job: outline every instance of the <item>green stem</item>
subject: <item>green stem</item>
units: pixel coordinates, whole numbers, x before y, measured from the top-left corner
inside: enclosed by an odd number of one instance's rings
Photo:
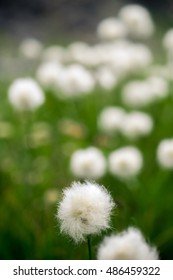
[[[87,238],[88,246],[88,250],[89,260],[92,260],[92,256],[91,243],[91,238],[89,235]]]

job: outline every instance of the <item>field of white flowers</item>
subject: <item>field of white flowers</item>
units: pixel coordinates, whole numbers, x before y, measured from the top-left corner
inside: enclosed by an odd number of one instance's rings
[[[58,45],[46,45],[34,38],[27,38],[18,45],[17,56],[22,59],[25,66],[34,65],[28,76],[22,72],[14,79],[7,75],[0,81],[0,198],[0,259],[88,259],[88,247],[89,249],[89,258],[98,259],[173,259],[173,89],[173,29],[168,29],[156,45],[152,42],[158,41],[156,25],[150,13],[143,7],[136,5],[123,6],[114,17],[104,19],[98,24],[95,43],[73,42],[66,46]],[[162,59],[158,59],[158,53],[162,54]]]

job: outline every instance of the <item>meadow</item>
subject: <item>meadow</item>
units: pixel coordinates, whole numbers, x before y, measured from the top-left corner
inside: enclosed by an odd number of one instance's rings
[[[70,186],[73,181],[79,181],[92,180],[105,187],[110,193],[116,205],[111,218],[111,227],[99,235],[93,236],[92,241],[93,258],[96,258],[97,250],[99,244],[105,235],[121,232],[131,226],[138,228],[143,234],[146,240],[157,248],[160,259],[173,259],[173,112],[173,31],[159,39],[159,45],[151,44],[156,40],[154,31],[149,28],[148,34],[140,33],[140,29],[127,34],[118,22],[111,22],[96,31],[97,41],[94,45],[82,42],[73,42],[66,46],[46,46],[35,39],[29,39],[21,42],[16,52],[25,65],[31,64],[32,71],[26,76],[21,72],[14,80],[7,76],[0,80],[0,195],[1,199],[0,208],[0,259],[88,259],[86,241],[76,245],[71,238],[60,232],[60,225],[57,219],[57,204],[61,201],[64,188]],[[38,106],[32,104],[28,98],[29,90],[23,86],[21,95],[10,99],[10,92],[17,90],[12,88],[16,79],[28,79],[28,75],[31,80],[36,82],[44,97]],[[132,159],[125,156],[122,163],[120,162],[117,168],[111,167],[110,158],[111,153],[125,147],[135,147],[140,153],[142,159],[141,163],[134,163]],[[100,162],[91,157],[77,158],[80,163],[76,168],[72,162],[72,157],[76,151],[85,150],[91,147],[96,148],[101,153],[104,163],[103,171],[97,170]],[[130,114],[135,112],[144,113],[150,118],[150,126],[135,119],[130,123]],[[101,118],[102,111],[108,108],[114,109],[111,114]],[[164,140],[169,142],[163,149],[159,152],[159,146]],[[158,48],[163,55],[162,63],[158,62]],[[123,110],[121,119],[116,110]],[[133,174],[133,164],[137,166]],[[141,25],[141,30],[148,28]],[[107,30],[116,30],[111,32]]]

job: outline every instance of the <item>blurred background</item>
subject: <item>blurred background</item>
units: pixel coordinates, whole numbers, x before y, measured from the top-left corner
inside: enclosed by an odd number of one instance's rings
[[[15,38],[22,38],[28,36],[36,37],[45,41],[50,40],[57,42],[62,37],[68,38],[68,40],[81,37],[86,40],[93,39],[95,34],[94,32],[99,21],[106,17],[114,16],[120,7],[127,3],[136,3],[141,4],[150,9],[153,15],[164,27],[172,23],[173,5],[172,1],[168,0],[163,1],[157,0],[150,1],[144,0],[138,1],[116,0],[94,0],[96,1],[88,0],[77,0],[73,1],[67,0],[22,0],[18,0],[14,1],[10,0],[1,0],[0,5],[0,30],[1,34],[10,35]]]

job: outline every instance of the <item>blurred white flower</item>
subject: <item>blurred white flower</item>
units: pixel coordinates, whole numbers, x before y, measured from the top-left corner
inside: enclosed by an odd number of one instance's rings
[[[11,104],[17,109],[22,111],[35,109],[43,104],[45,100],[44,94],[42,90],[36,82],[36,81],[30,78],[21,78],[14,80],[14,81],[11,85],[8,91],[8,97]]]
[[[150,37],[154,32],[154,24],[150,14],[148,10],[145,8],[139,5],[134,4],[130,4],[125,6],[120,9],[119,16],[122,21],[125,25],[128,31],[129,35],[136,38],[143,39]]]
[[[106,170],[106,161],[104,156],[102,152],[97,148],[93,147],[91,147],[84,149],[80,149],[74,152],[71,157],[70,164],[70,169],[71,171],[76,177],[88,179],[97,179],[101,177],[105,174]]]
[[[131,177],[137,176],[140,172],[143,166],[143,158],[141,153],[136,147],[128,146],[116,150],[111,153],[110,154],[108,160],[108,166],[110,173],[114,174],[113,175],[118,177],[121,178],[129,179]]]
[[[139,107],[146,106],[150,104],[155,100],[155,96],[153,94],[152,88],[149,82],[147,81],[131,81],[133,82],[128,82],[124,87],[122,91],[122,99],[125,104],[132,107]]]
[[[97,259],[100,260],[158,260],[159,258],[158,254],[157,249],[146,242],[144,237],[138,228],[130,227],[128,229],[121,232],[120,233],[105,237],[100,245],[98,249],[97,255]]]
[[[59,85],[59,81],[61,78],[63,71],[63,69],[61,65],[57,63],[52,62],[49,62],[41,64],[37,70],[36,75],[36,77],[40,84],[46,88],[57,89]]]
[[[157,150],[157,159],[160,165],[164,168],[169,169],[173,169],[173,139],[163,139],[159,144]]]
[[[69,45],[67,50],[68,56],[69,61],[74,62],[83,63],[84,60],[85,62],[85,56],[87,52],[88,54],[88,49],[89,51],[90,47],[87,43],[83,42],[74,42]]]
[[[164,77],[158,76],[152,76],[147,79],[147,80],[149,83],[151,87],[151,90],[154,98],[155,96],[156,100],[158,98],[163,98],[167,96],[169,92],[169,87],[168,82]]]
[[[163,38],[163,43],[162,41],[163,46],[166,51],[168,56],[168,60],[171,59],[172,61],[173,57],[173,28],[172,28],[166,32]]]
[[[59,205],[57,213],[57,217],[60,222],[61,233],[62,232],[68,235],[73,238],[75,242],[79,242],[84,241],[87,235],[95,234],[99,234],[102,230],[109,229],[110,217],[112,210],[115,205],[109,193],[104,187],[94,183],[86,181],[85,183],[73,182],[72,185],[64,190],[62,200]]]
[[[135,139],[140,137],[143,136],[150,134],[153,128],[153,120],[150,115],[149,115],[145,113],[135,111],[128,114],[127,114],[121,127],[121,132],[127,137],[131,139]]]
[[[99,129],[100,129],[105,132],[112,133],[116,132],[120,130],[125,116],[125,112],[122,108],[118,107],[116,107],[110,106],[112,107],[107,107],[103,109],[98,117],[98,125]]]
[[[131,42],[127,40],[119,40],[113,42],[106,46],[105,47],[105,63],[109,63],[109,64],[113,69],[118,76],[119,74],[123,77],[129,74],[134,73],[138,73],[139,71],[144,70],[150,66],[153,60],[153,56],[151,51],[146,45],[137,43]]]
[[[111,17],[112,18],[107,18],[101,21],[98,25],[97,29],[97,33],[98,37],[104,40],[107,40],[118,39],[126,36],[127,32],[125,25],[118,19]]]
[[[141,44],[137,43],[139,44],[134,44],[132,45],[130,55],[132,60],[131,67],[131,68],[134,72],[135,69],[136,71],[145,69],[149,67],[153,61],[153,55],[149,47],[143,44]]]
[[[110,90],[114,87],[116,86],[117,82],[117,78],[115,74],[111,69],[110,67],[106,66],[100,66],[96,71],[95,75],[96,77],[97,82],[101,88],[105,89],[106,90]]]
[[[36,59],[40,57],[42,53],[43,49],[43,46],[41,42],[36,39],[32,38],[28,38],[24,40],[21,43],[19,47],[19,51],[21,55],[22,55],[28,59]]]
[[[95,85],[95,81],[91,73],[81,65],[77,64],[73,64],[64,69],[61,78],[59,82],[59,86],[62,92],[61,98],[62,97],[66,98],[71,97],[81,96],[81,95],[90,93],[93,89]]]
[[[62,46],[54,45],[56,46],[51,46],[45,49],[42,55],[43,60],[47,62],[58,63],[64,62],[66,59],[66,51]]]

